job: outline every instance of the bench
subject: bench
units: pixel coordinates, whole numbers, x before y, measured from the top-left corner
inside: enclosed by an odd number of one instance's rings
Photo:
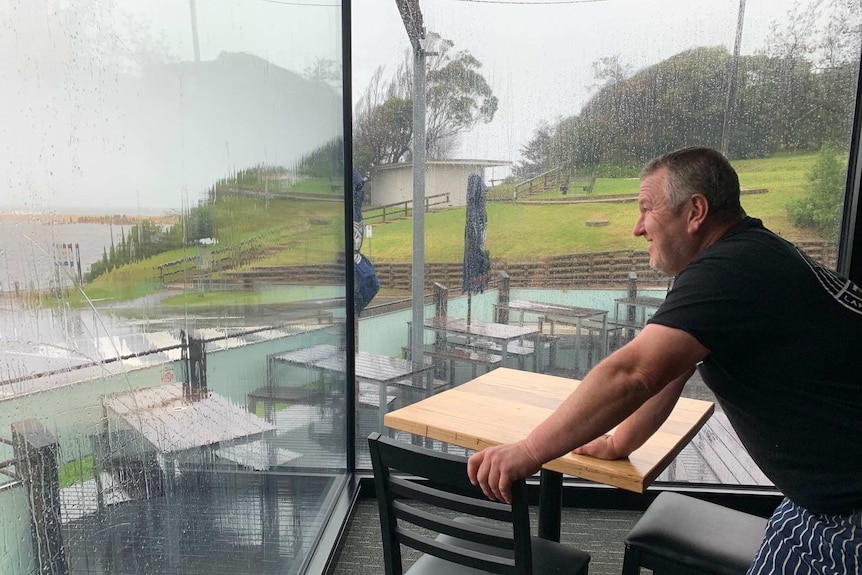
[[[415,380],[408,378],[394,382],[394,385],[401,386],[407,388],[424,391],[426,383],[424,377],[420,380]],[[440,391],[448,385],[448,382],[438,379],[433,379],[432,386],[432,394]]]
[[[373,431],[377,431],[383,433],[387,433],[386,429],[380,429],[381,421],[379,416],[380,404],[380,392],[376,384],[360,382],[357,397],[357,407],[358,407],[356,424],[357,426],[357,438],[366,436]],[[389,389],[387,386],[386,404],[384,413],[388,413],[394,406],[397,396],[389,393]]]
[[[507,354],[518,358],[518,369],[525,369],[525,358],[532,355],[534,356],[534,371],[539,372],[543,370],[542,362],[543,358],[535,355],[535,344],[532,339],[521,342],[510,342],[507,347]],[[556,361],[557,346],[559,341],[559,336],[548,334],[539,334],[538,338],[540,351],[545,349],[546,346],[549,350],[549,364],[553,365]],[[472,347],[488,350],[490,352],[501,352],[501,344],[487,340],[477,340],[472,343]]]
[[[483,366],[489,371],[501,365],[503,356],[478,350],[472,348],[454,345],[450,344],[425,344],[423,347],[423,355],[439,361],[447,362],[449,366],[448,371],[449,372],[447,385],[451,385],[454,371],[453,366],[453,362],[463,362],[472,364],[475,378],[475,371],[477,366]],[[405,346],[401,348],[406,358],[411,352],[410,348]]]
[[[760,546],[766,525],[766,519],[674,492],[663,492],[651,504],[626,537],[622,575],[639,575],[641,567],[652,570],[654,574],[684,573],[688,575],[745,575]]]
[[[247,394],[247,409],[249,413],[257,413],[257,406],[259,402],[264,402],[264,418],[269,421],[271,418],[273,406],[277,403],[286,403],[290,404],[299,403],[308,403],[313,402],[321,397],[321,392],[305,387],[294,387],[286,386],[268,385],[256,389]]]
[[[499,355],[458,346],[446,345],[424,344],[423,349],[424,355],[434,358],[467,362],[489,366],[498,366],[503,358]],[[409,355],[410,349],[406,346],[401,348],[405,355]]]

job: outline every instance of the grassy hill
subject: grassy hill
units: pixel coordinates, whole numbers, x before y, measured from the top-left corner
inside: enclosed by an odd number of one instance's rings
[[[343,249],[344,203],[303,199],[256,197],[252,194],[239,197],[222,196],[213,208],[214,226],[221,250],[229,253],[233,246],[254,246],[235,263],[227,262],[233,269],[323,263],[332,263],[335,254]],[[567,204],[536,204],[489,202],[486,247],[494,260],[535,261],[555,255],[621,249],[644,249],[644,240],[630,234],[638,214],[634,201]],[[813,231],[795,228],[789,221],[785,205],[805,194],[806,175],[815,160],[812,154],[733,162],[744,189],[767,189],[767,193],[743,195],[743,206],[750,215],[761,218],[769,228],[792,240],[817,239]],[[124,300],[156,292],[160,283],[158,266],[197,255],[196,247],[164,253],[137,264],[124,266],[100,277],[86,288],[87,296],[93,300]],[[459,262],[463,256],[465,207],[429,212],[425,218],[425,253],[427,262]],[[409,218],[374,226],[372,238],[366,238],[362,251],[374,262],[410,262],[412,254],[412,222]],[[597,179],[592,197],[626,194],[636,196],[639,183],[636,178]],[[601,227],[587,227],[588,220],[606,220],[608,224]],[[551,200],[560,191],[546,193]]]
[[[636,204],[632,201],[615,203],[533,204],[489,202],[486,246],[493,258],[511,261],[532,261],[555,255],[617,249],[644,249],[645,241],[630,234],[637,217]],[[766,226],[792,240],[817,239],[813,231],[795,228],[789,221],[785,205],[805,194],[806,174],[814,162],[814,155],[791,156],[734,162],[743,189],[767,189],[768,193],[743,195],[742,204],[749,215],[763,219]],[[463,256],[463,234],[466,210],[462,207],[426,214],[425,259],[430,262],[460,261]],[[410,262],[412,238],[412,221],[406,219],[374,227],[372,238],[363,245],[363,252],[375,262]],[[638,178],[606,179],[598,178],[591,197],[626,194],[637,195],[639,184]],[[531,199],[562,199],[561,193],[556,189]],[[588,220],[608,220],[608,225],[601,227],[586,227]],[[585,197],[569,194],[569,198]]]

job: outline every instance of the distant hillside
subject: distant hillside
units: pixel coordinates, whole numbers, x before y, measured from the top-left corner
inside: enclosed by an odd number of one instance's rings
[[[140,78],[129,78],[119,94],[130,127],[118,158],[118,186],[131,186],[147,195],[146,204],[160,203],[153,196],[164,195],[175,202],[183,189],[193,203],[216,181],[236,171],[259,164],[293,166],[303,156],[341,133],[342,98],[330,87],[312,83],[291,71],[274,65],[259,57],[242,53],[222,53],[216,60],[158,65],[147,69]]]

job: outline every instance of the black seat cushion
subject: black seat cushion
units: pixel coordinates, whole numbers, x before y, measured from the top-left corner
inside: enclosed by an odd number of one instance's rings
[[[683,565],[704,573],[720,575],[745,574],[761,543],[767,520],[759,517],[673,492],[663,492],[656,498],[626,537],[626,546],[646,554],[650,554],[671,562]]]

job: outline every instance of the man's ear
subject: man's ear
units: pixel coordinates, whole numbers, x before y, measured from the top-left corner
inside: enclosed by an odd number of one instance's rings
[[[688,227],[690,233],[695,233],[700,230],[709,213],[709,206],[707,198],[702,194],[696,193],[690,197],[692,205],[688,218]]]

